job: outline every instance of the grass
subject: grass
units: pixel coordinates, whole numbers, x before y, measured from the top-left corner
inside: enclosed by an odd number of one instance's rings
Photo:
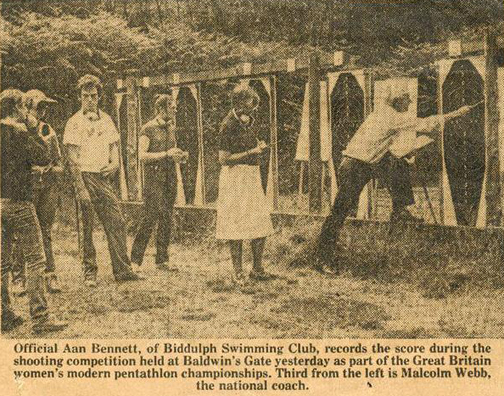
[[[76,234],[66,227],[58,227],[53,238],[58,269],[64,293],[49,296],[50,305],[57,315],[69,321],[68,330],[47,337],[63,338],[357,338],[504,337],[504,315],[500,306],[504,295],[501,255],[501,241],[487,241],[485,247],[469,236],[461,235],[453,240],[443,240],[428,234],[421,236],[415,229],[401,229],[389,233],[387,229],[378,231],[363,227],[347,227],[340,237],[344,248],[339,264],[342,272],[338,277],[326,277],[310,269],[310,243],[319,231],[319,225],[299,222],[290,227],[284,227],[268,240],[265,261],[267,270],[280,275],[275,281],[254,284],[243,290],[238,290],[231,282],[231,264],[226,244],[217,242],[210,234],[180,241],[171,245],[171,260],[179,266],[180,272],[161,272],[154,268],[154,249],[149,246],[144,266],[149,279],[141,282],[116,284],[112,277],[105,238],[99,231],[95,238],[100,269],[98,289],[84,288],[76,246]],[[22,327],[2,336],[16,338],[32,338],[28,321]],[[16,310],[28,317],[26,297],[13,299]],[[304,265],[290,266],[292,258],[304,256]],[[244,260],[248,269],[251,261],[250,248],[246,246]]]

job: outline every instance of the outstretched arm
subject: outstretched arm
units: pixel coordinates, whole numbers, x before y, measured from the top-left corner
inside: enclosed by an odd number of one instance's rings
[[[429,133],[436,129],[441,123],[461,116],[469,112],[473,108],[483,103],[484,102],[479,102],[473,105],[467,105],[463,106],[456,110],[446,114],[440,115],[436,115],[420,119],[417,130],[418,132]]]

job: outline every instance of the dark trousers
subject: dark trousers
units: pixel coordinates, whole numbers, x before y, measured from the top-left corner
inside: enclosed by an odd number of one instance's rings
[[[119,201],[114,192],[107,178],[98,173],[83,172],[82,175],[85,185],[91,198],[92,206],[81,205],[83,242],[83,269],[85,279],[95,279],[97,274],[98,268],[96,260],[96,250],[93,241],[94,218],[93,207],[103,226],[107,239],[113,273],[116,278],[126,275],[131,274],[131,267],[127,252],[127,246],[126,241],[127,235],[126,224],[122,214]]]
[[[322,256],[328,255],[329,257],[333,254],[339,234],[341,228],[350,210],[357,205],[361,193],[366,184],[373,178],[379,179],[387,185],[392,198],[393,211],[399,211],[414,203],[414,198],[411,183],[408,163],[403,159],[397,159],[388,153],[378,164],[370,164],[348,157],[344,158],[338,170],[338,191],[330,214],[324,222],[319,239],[319,251]]]
[[[166,170],[160,170],[156,173],[146,170],[144,194],[145,207],[132,248],[131,259],[134,263],[141,264],[143,260],[146,248],[153,230],[156,224],[158,225],[156,240],[156,256],[155,260],[156,264],[161,264],[168,261],[168,249],[171,233],[173,208],[177,193],[177,178],[174,166]]]
[[[46,263],[45,274],[51,276],[55,276],[55,263],[52,246],[52,236],[51,232],[54,222],[58,204],[58,191],[59,185],[55,177],[45,179],[45,180],[33,189],[32,197],[32,201],[34,205],[39,222],[42,234],[43,245],[46,258]],[[13,281],[20,281],[25,282],[25,264],[19,249],[15,249],[13,257],[14,258],[12,272]]]
[[[33,203],[28,201],[16,201],[8,199],[2,199],[1,223],[2,227],[1,256],[1,287],[2,321],[8,321],[15,317],[9,295],[9,273],[12,268],[12,251],[14,239],[16,239],[17,247],[20,251],[26,264],[26,289],[29,300],[30,314],[33,321],[42,321],[48,318],[47,302],[45,296],[44,282],[45,256],[40,228]]]

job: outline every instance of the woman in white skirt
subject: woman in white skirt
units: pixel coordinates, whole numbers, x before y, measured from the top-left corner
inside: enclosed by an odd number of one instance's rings
[[[269,207],[261,183],[259,164],[259,156],[267,147],[266,143],[258,138],[253,126],[254,122],[252,115],[259,105],[259,97],[255,91],[249,87],[238,86],[232,93],[232,103],[233,107],[221,124],[219,140],[219,160],[222,167],[219,180],[219,190],[217,208],[217,218],[216,235],[217,239],[228,240],[237,284],[244,285],[246,281],[242,266],[242,252],[243,240],[251,240],[251,245],[253,257],[253,268],[250,274],[250,280],[267,280],[272,279],[273,275],[266,273],[263,268],[262,259],[266,236],[273,234]]]

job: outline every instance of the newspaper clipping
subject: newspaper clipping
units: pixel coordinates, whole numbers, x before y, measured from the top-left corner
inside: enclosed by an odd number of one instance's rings
[[[503,395],[504,379],[504,2],[497,0],[2,0],[0,119],[1,155],[1,294],[0,393],[7,396],[104,395],[259,395],[282,394],[319,395]]]

